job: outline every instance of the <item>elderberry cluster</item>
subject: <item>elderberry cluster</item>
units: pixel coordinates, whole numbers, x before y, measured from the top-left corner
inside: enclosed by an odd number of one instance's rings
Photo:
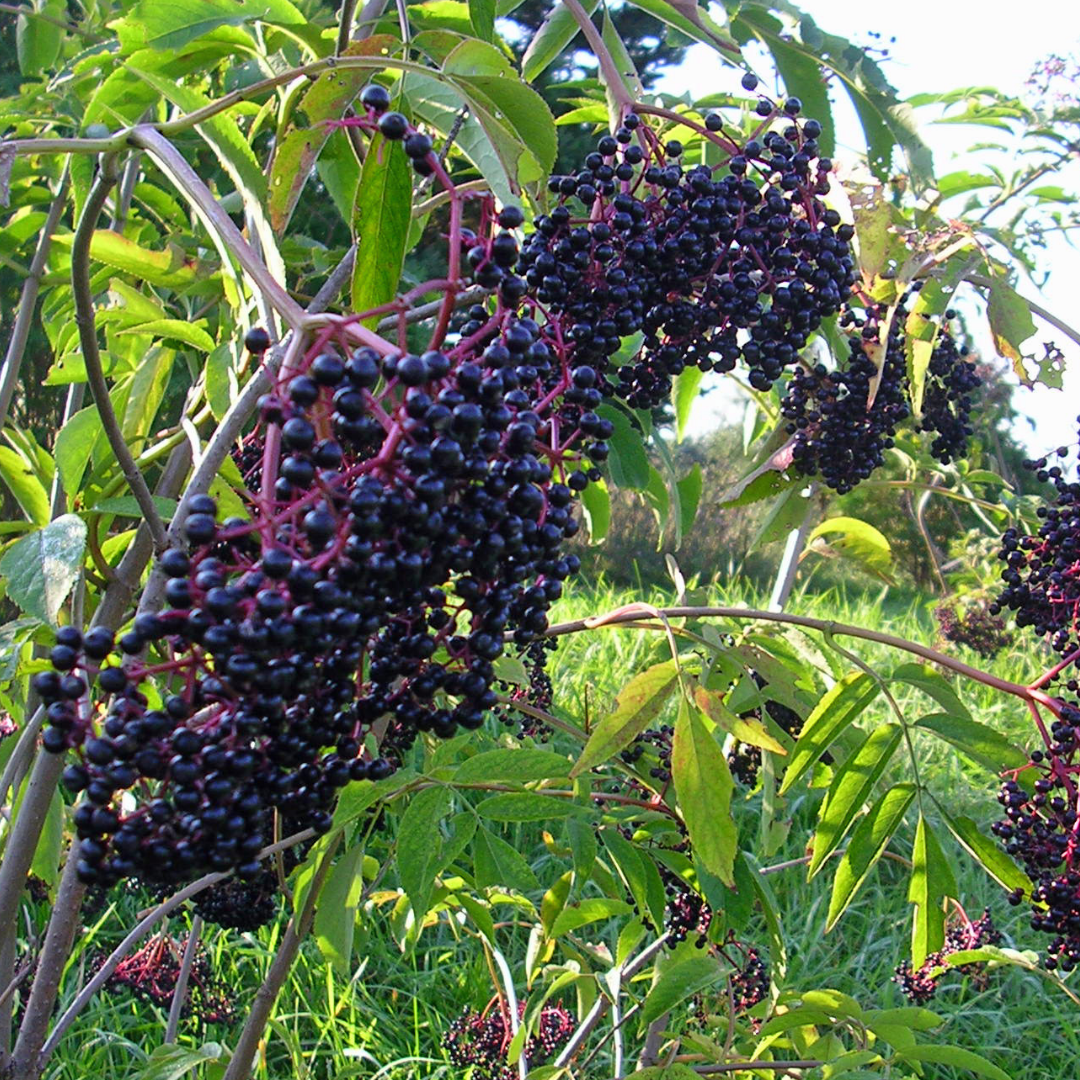
[[[539,216],[522,250],[518,271],[531,295],[559,322],[579,361],[588,361],[607,377],[605,388],[637,408],[647,408],[667,397],[673,377],[689,365],[728,372],[745,362],[752,386],[766,390],[796,358],[824,317],[837,313],[856,279],[849,243],[854,230],[820,200],[829,190],[830,159],[819,157],[820,123],[811,119],[799,122],[800,102],[791,97],[781,107],[762,99],[758,111],[765,129],[776,119],[785,125],[740,144],[722,135],[719,116],[706,116],[704,134],[721,148],[726,158],[716,166],[682,165],[683,146],[675,140],[663,145],[635,113],[628,114],[614,135],[604,136],[576,173],[550,179],[549,190],[560,198],[552,213]],[[638,354],[612,372],[609,364],[626,336],[644,334]]]
[[[943,948],[927,955],[921,966],[915,971],[908,960],[897,967],[894,979],[904,995],[914,1004],[922,1005],[929,1001],[937,991],[941,977],[949,970],[955,970],[972,978],[979,990],[985,988],[986,977],[984,964],[976,963],[953,965],[949,958],[957,953],[977,949],[983,946],[999,944],[1003,937],[993,923],[988,907],[978,919],[971,921],[965,917],[947,928]]]
[[[513,1034],[505,1008],[501,1005],[480,1014],[469,1010],[452,1021],[443,1038],[443,1043],[453,1064],[462,1068],[473,1066],[471,1076],[478,1080],[517,1080],[518,1068],[507,1063],[507,1053]],[[536,1019],[535,1029],[526,1042],[522,1052],[531,1067],[551,1062],[568,1042],[575,1028],[573,1016],[560,1004],[545,1004]],[[524,1018],[526,1002],[518,1002],[518,1021]]]
[[[967,359],[970,351],[967,346],[958,346],[947,329],[938,335],[929,361],[924,387],[921,430],[936,434],[929,449],[932,456],[945,464],[966,454],[968,441],[974,432],[970,419],[973,393],[982,385],[975,363]],[[953,311],[945,311],[946,319],[953,317]]]
[[[1011,635],[1007,632],[1004,620],[990,612],[990,605],[986,601],[959,605],[955,603],[943,603],[935,608],[934,613],[941,634],[947,641],[967,646],[985,658],[992,658],[1011,643]]]
[[[258,875],[257,853],[269,842],[271,810],[319,831],[328,828],[337,790],[351,780],[385,778],[422,731],[442,737],[479,727],[495,703],[496,662],[508,644],[527,649],[547,628],[547,610],[580,562],[559,549],[579,529],[571,505],[608,449],[602,438],[611,427],[590,411],[599,403],[595,372],[584,364],[565,370],[536,322],[504,313],[448,351],[417,355],[350,347],[342,328],[328,330],[261,404],[263,462],[251,520],[219,520],[212,498],[191,499],[184,528],[189,550],[172,549],[161,557],[167,609],[140,617],[118,643],[103,631],[62,630],[51,656],[53,668],[34,682],[48,706],[47,749],[79,753],[63,780],[85,799],[76,811],[82,880],[108,884],[133,873],[152,881],[182,879],[211,868]],[[137,784],[150,793],[132,812],[120,811],[117,794]],[[363,750],[364,735],[380,720],[385,730],[378,759]],[[163,691],[159,707],[139,687],[149,678]],[[125,663],[108,662],[118,646]]]
[[[114,993],[127,992],[160,1008],[169,1009],[176,991],[185,944],[165,934],[155,937],[145,946],[123,958],[105,983],[106,989]],[[234,1010],[224,986],[215,976],[205,952],[200,945],[196,949],[190,972],[181,1015],[195,1017],[206,1023],[228,1023],[233,1019]]]
[[[252,932],[273,921],[279,913],[279,881],[275,870],[267,869],[260,872],[254,879],[247,881],[234,877],[227,878],[200,892],[195,898],[193,910],[206,922],[241,932]]]
[[[760,748],[738,740],[734,740],[727,754],[727,761],[733,777],[747,788],[754,788],[762,760]],[[784,731],[794,739],[798,738],[802,728],[802,719],[796,712],[780,702],[768,699],[764,704],[764,712]],[[741,719],[762,721],[762,708],[756,708],[740,714]],[[759,672],[752,671],[751,675],[759,689],[763,689],[769,684]]]
[[[1047,458],[1024,463],[1043,482],[1052,481],[1056,490],[1054,501],[1037,509],[1042,522],[1036,535],[1023,534],[1018,527],[1010,527],[1003,535],[999,559],[1006,564],[1000,575],[1005,585],[990,612],[995,615],[1005,608],[1014,610],[1017,627],[1030,627],[1040,637],[1049,636],[1051,647],[1064,656],[1080,648],[1080,479],[1069,480],[1061,463],[1049,464]],[[1056,452],[1059,459],[1067,458],[1069,449],[1062,447]]]
[[[870,351],[879,347],[880,320],[887,312],[878,308],[864,324],[860,333],[849,338],[849,359],[845,368],[829,371],[824,364],[795,370],[780,408],[792,437],[792,465],[802,476],[819,475],[824,483],[841,494],[848,492],[884,463],[884,451],[892,446],[897,426],[910,415],[906,384],[906,362],[899,320],[894,317],[888,331],[884,358],[879,368]]]

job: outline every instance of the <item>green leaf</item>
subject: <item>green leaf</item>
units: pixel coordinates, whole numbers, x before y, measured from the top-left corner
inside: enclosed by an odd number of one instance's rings
[[[214,1063],[224,1063],[229,1059],[230,1053],[226,1047],[216,1042],[208,1042],[196,1048],[167,1043],[155,1047],[143,1065],[137,1080],[178,1080],[200,1068],[204,1068]],[[207,1079],[220,1074],[207,1070],[205,1074]]]
[[[551,9],[529,44],[522,59],[522,78],[531,84],[562,54],[578,32],[578,24],[569,9],[561,3],[556,3]],[[582,0],[582,6],[590,16],[598,5],[599,0]]]
[[[396,295],[400,280],[411,218],[412,182],[408,159],[401,141],[388,141],[378,134],[373,138],[362,169],[354,216],[357,244],[352,280],[352,307],[355,312],[363,312],[391,301]],[[375,316],[363,321],[366,326],[373,328],[379,317]]]
[[[572,854],[574,883],[579,893],[592,874],[596,863],[598,849],[595,824],[578,816],[571,816],[567,821],[567,834]]]
[[[591,483],[582,491],[581,500],[591,543],[600,543],[608,534],[612,517],[610,495],[606,484],[602,479],[595,483]]]
[[[832,687],[813,710],[807,720],[793,750],[780,791],[784,795],[814,764],[831,744],[863,711],[881,690],[878,684],[869,674],[859,671],[850,673]]]
[[[723,54],[728,60],[737,59],[740,54],[739,45],[726,29],[716,22],[705,9],[694,3],[688,3],[677,6],[667,0],[629,0],[632,5],[648,13],[692,40],[712,47]]]
[[[676,723],[671,756],[671,771],[681,813],[697,860],[728,887],[734,885],[734,860],[738,847],[738,832],[731,815],[731,797],[734,785],[725,755],[717,741],[702,721],[699,712],[684,701]]]
[[[785,756],[787,752],[784,746],[769,733],[761,721],[751,716],[741,716],[728,709],[723,700],[724,694],[698,686],[694,692],[695,701],[712,723],[741,742]]]
[[[917,688],[937,702],[944,711],[955,717],[971,718],[970,713],[942,675],[929,665],[913,662],[902,665],[894,670],[889,676],[890,681],[902,681]]]
[[[88,511],[111,514],[123,517],[139,519],[144,516],[143,511],[138,502],[133,496],[118,496],[101,500],[88,507]],[[165,523],[170,521],[177,509],[177,500],[156,496],[152,496],[154,504]]]
[[[1011,892],[1020,888],[1026,895],[1031,896],[1033,886],[1029,877],[1002,849],[997,843],[982,834],[974,821],[966,816],[953,817],[947,814],[945,820],[951,832],[970,855],[975,858],[987,873],[1003,887]]]
[[[980,1055],[972,1051],[951,1045],[929,1044],[921,1044],[901,1052],[897,1055],[904,1060],[913,1062],[942,1064],[964,1069],[977,1075],[987,1077],[991,1080],[1011,1080],[1009,1074]]]
[[[178,246],[166,251],[157,251],[142,247],[114,231],[102,229],[95,231],[91,239],[90,255],[93,260],[127,273],[152,284],[181,289],[195,284],[198,279],[196,272]],[[53,238],[54,244],[70,247],[72,236],[58,235]]]
[[[66,20],[67,6],[64,0],[32,0],[30,6],[19,13],[16,22],[16,52],[20,74],[26,77],[33,78],[51,69],[59,57],[65,32],[62,27],[37,16],[42,15],[62,22]]]
[[[607,760],[628,745],[659,716],[677,684],[678,670],[674,660],[668,660],[650,667],[636,674],[619,692],[615,709],[600,720],[570,773],[571,777],[576,777]]]
[[[18,453],[9,447],[0,446],[0,477],[31,523],[40,527],[47,523],[51,515],[50,498],[31,465]]]
[[[1014,372],[1024,385],[1029,387],[1034,384],[1026,372],[1021,351],[1022,343],[1037,333],[1028,303],[1001,277],[994,280],[990,293],[987,311],[988,320],[995,347],[1000,356],[1010,361]]]
[[[838,846],[890,761],[902,738],[903,730],[899,724],[884,724],[873,730],[837,771],[830,786],[825,804],[819,814],[818,823],[812,844],[812,858],[808,868],[808,878],[812,878]]]
[[[608,463],[612,480],[619,487],[642,491],[647,487],[649,480],[649,464],[643,438],[624,411],[609,405],[602,405],[596,410],[598,414],[611,421],[614,427],[613,433],[608,441],[611,449],[611,454]]]
[[[662,969],[646,997],[642,1007],[641,1020],[644,1025],[648,1025],[669,1011],[681,1002],[703,990],[723,984],[725,973],[723,966],[711,956],[699,955],[675,963]]]
[[[672,402],[675,414],[677,442],[682,442],[690,417],[692,407],[697,398],[699,389],[704,373],[699,367],[687,367],[673,380],[672,391]]]
[[[656,927],[663,923],[666,895],[662,880],[654,862],[644,850],[637,847],[619,833],[617,829],[605,828],[601,833],[601,837],[618,873],[643,917],[648,916]]]
[[[109,25],[118,33],[125,54],[144,47],[159,50],[178,49],[221,26],[245,26],[255,21],[264,21],[283,26],[300,26],[306,22],[302,13],[286,0],[140,0],[129,14]]]
[[[525,893],[538,890],[541,886],[528,863],[514,847],[482,826],[473,839],[473,853],[476,884],[480,888],[496,886],[512,889]]]
[[[624,1075],[623,1080],[700,1080],[699,1074],[690,1067],[678,1062],[674,1062],[661,1066],[649,1066]]]
[[[884,851],[888,843],[901,823],[916,794],[915,784],[904,782],[895,785],[886,792],[856,826],[834,877],[826,925],[827,932],[833,928]]]
[[[88,449],[103,431],[97,407],[92,405],[77,412],[69,418],[57,434],[54,451],[58,473],[70,507],[80,492],[83,476],[90,461]]]
[[[525,782],[569,776],[571,764],[567,758],[548,751],[523,747],[512,749],[496,749],[479,753],[462,764],[454,775],[454,783],[484,782]]]
[[[977,721],[964,717],[953,716],[946,713],[935,713],[919,718],[916,730],[928,730],[950,743],[967,756],[996,774],[1008,769],[1021,769],[1027,764],[1028,755],[997,731]]]
[[[931,827],[920,812],[912,856],[913,867],[909,883],[908,900],[915,905],[912,929],[912,967],[918,969],[930,953],[940,950],[944,943],[944,920],[943,901],[948,897],[956,898],[957,890],[951,867],[943,852]]]
[[[680,535],[684,537],[689,534],[693,526],[697,513],[703,488],[703,473],[700,463],[696,463],[687,475],[676,482],[676,489],[679,497]]]
[[[439,825],[450,809],[452,798],[450,791],[442,787],[430,787],[420,791],[412,798],[401,819],[398,830],[398,867],[402,886],[408,895],[415,916],[419,920],[427,913],[434,879],[438,871],[442,844]]]
[[[620,900],[605,897],[587,899],[580,902],[566,905],[556,916],[548,936],[555,938],[586,925],[603,920],[630,914],[633,910],[630,904]]]
[[[874,1009],[864,1011],[863,1020],[867,1027],[875,1031],[878,1024],[901,1025],[915,1031],[927,1031],[941,1026],[945,1021],[943,1017],[926,1008],[915,1006],[902,1006],[888,1009]]]
[[[363,886],[362,872],[364,849],[360,843],[347,850],[334,866],[321,892],[314,922],[314,933],[323,956],[340,974],[349,971],[356,923],[357,909]]]
[[[842,516],[828,519],[822,522],[811,531],[806,539],[808,544],[820,537],[833,537],[827,541],[828,549],[862,564],[879,575],[888,570],[892,560],[891,547],[887,539],[876,527],[865,521],[850,517]]]
[[[7,580],[7,595],[27,613],[54,626],[56,615],[78,577],[86,545],[87,528],[80,516],[69,514],[20,539],[8,549],[0,560],[0,572]]]
[[[172,340],[189,346],[201,352],[210,353],[215,347],[215,342],[201,325],[176,319],[159,319],[118,330],[118,334],[147,334],[159,339]]]
[[[495,0],[469,0],[469,18],[477,37],[486,42],[493,42],[494,35],[496,11]]]
[[[322,163],[321,154],[329,142],[344,143],[348,161],[355,167],[355,156],[342,132],[336,132],[328,121],[340,120],[370,79],[373,71],[366,68],[331,69],[320,75],[299,100],[287,128],[277,141],[270,167],[268,211],[272,228],[280,234],[286,227],[316,162]],[[387,34],[378,34],[359,42],[351,42],[343,54],[350,57],[371,56],[375,67],[377,58],[398,45],[397,39]],[[336,200],[346,222],[351,221],[352,197],[346,207]]]
[[[483,800],[475,808],[477,813],[488,820],[506,822],[547,821],[571,814],[588,813],[588,808],[565,799],[531,792],[497,794]]]

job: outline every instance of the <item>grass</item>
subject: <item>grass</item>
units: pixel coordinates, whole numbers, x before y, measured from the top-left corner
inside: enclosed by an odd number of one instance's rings
[[[433,1080],[458,1076],[439,1043],[455,1014],[485,1007],[495,991],[483,951],[457,920],[445,917],[423,931],[414,947],[402,950],[403,919],[391,876],[382,886],[389,898],[364,910],[348,970],[337,971],[326,964],[314,941],[307,942],[278,1002],[256,1074],[262,1080],[336,1080],[354,1076],[377,1080]],[[808,882],[801,866],[770,875],[790,952],[786,985],[799,988],[830,987],[849,993],[868,1008],[905,1004],[891,977],[907,948],[911,909],[906,900],[906,870],[883,860],[834,931],[824,933],[832,867]],[[1045,980],[1017,968],[993,971],[984,989],[953,972],[931,1006],[947,1019],[937,1038],[984,1053],[1018,1080],[1074,1076],[1080,1071],[1080,1041],[1073,1004]],[[146,1055],[161,1039],[163,1012],[121,995],[101,994],[69,1033],[46,1073],[53,1080],[106,1076],[119,1080],[162,1080],[179,1074],[148,1071]],[[580,722],[601,716],[630,674],[669,654],[663,635],[624,629],[604,629],[563,640],[552,664],[558,710]],[[204,1025],[191,1018],[181,1024],[181,1045],[234,1041],[249,1001],[271,960],[280,923],[249,935],[208,928],[205,941],[215,969],[237,1008],[236,1025]],[[927,602],[895,593],[849,593],[835,590],[796,596],[789,609],[841,622],[880,627],[927,644],[934,640],[934,622]],[[957,755],[947,744],[924,735],[914,741],[920,775],[955,811],[970,814],[985,827],[996,815],[995,776]],[[1008,944],[1023,950],[1040,946],[1022,910],[1006,906],[1001,890],[941,832],[965,907],[975,914],[989,904]],[[1030,736],[1026,714],[1011,701],[978,684],[956,686],[973,716],[1024,744]],[[91,951],[113,947],[143,901],[122,894],[83,944],[66,985],[65,999],[73,997]],[[545,887],[566,868],[545,849],[541,824],[508,826],[514,847],[531,859]],[[811,834],[816,795],[793,797],[788,806],[791,830],[771,863],[799,859]],[[603,586],[567,596],[553,615],[560,620],[596,614],[639,598]],[[508,907],[499,907],[499,942],[520,979],[529,938]],[[996,675],[1027,682],[1040,662],[1018,646],[992,663]],[[903,659],[876,644],[846,640],[845,645],[885,678]],[[908,684],[892,683],[898,705],[911,718],[934,707]],[[706,598],[710,603],[764,606],[765,597],[713,587]],[[761,797],[739,793],[738,817],[744,837],[753,834]],[[890,718],[880,698],[861,720],[867,727]],[[909,776],[913,762],[898,754],[891,779]],[[602,1058],[582,1077],[610,1077]],[[927,1066],[927,1078],[954,1075],[943,1066]],[[910,850],[913,827],[896,842],[897,850]],[[673,600],[657,590],[643,599],[659,605]],[[42,926],[47,910],[39,905],[31,922]],[[179,919],[173,932],[183,937],[186,920]]]

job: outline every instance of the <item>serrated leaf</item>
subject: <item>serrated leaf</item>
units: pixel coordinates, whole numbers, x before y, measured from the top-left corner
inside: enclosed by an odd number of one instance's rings
[[[17,59],[20,73],[26,77],[35,77],[51,69],[59,57],[63,42],[64,30],[56,21],[63,22],[66,17],[66,3],[62,0],[33,0],[27,9],[18,13],[15,30]]]
[[[634,426],[625,412],[612,406],[602,405],[596,411],[611,422],[615,428],[608,442],[612,451],[608,463],[612,480],[618,487],[644,491],[649,481],[649,463],[642,435]]]
[[[168,1043],[156,1046],[143,1064],[137,1080],[178,1080],[200,1068],[207,1069],[206,1077],[216,1075],[206,1068],[211,1064],[228,1061],[230,1054],[228,1049],[220,1043],[208,1042],[196,1048]]]
[[[1014,372],[1024,385],[1031,386],[1032,382],[1024,367],[1021,349],[1022,343],[1036,334],[1036,329],[1028,303],[1002,278],[993,280],[987,310],[987,316],[995,347],[1000,356],[1010,361]]]
[[[928,954],[942,949],[945,937],[943,902],[948,897],[956,897],[957,889],[952,870],[930,825],[920,812],[912,856],[913,866],[909,883],[908,900],[915,905],[912,929],[912,968],[920,968]]]
[[[826,925],[827,932],[833,928],[878,860],[903,819],[915,796],[915,784],[905,782],[893,786],[856,825],[834,877]]]
[[[1011,1080],[1009,1074],[982,1056],[972,1051],[955,1046],[935,1044],[921,1044],[900,1052],[897,1056],[904,1060],[921,1063],[942,1064],[962,1069],[993,1080]]]
[[[834,685],[820,701],[807,718],[790,758],[780,791],[784,795],[821,756],[838,736],[860,715],[881,690],[878,684],[869,674],[859,671],[850,673]]]
[[[608,534],[612,516],[610,496],[605,482],[601,480],[595,483],[590,483],[581,493],[581,500],[591,543],[601,543]]]
[[[86,547],[87,526],[78,515],[67,514],[15,542],[0,559],[0,573],[7,579],[7,595],[27,613],[51,625],[55,625],[56,615],[78,577]]]
[[[571,777],[576,777],[602,763],[629,744],[659,716],[677,684],[678,670],[674,660],[668,660],[650,667],[634,676],[618,694],[615,709],[600,720],[571,771]]]
[[[724,703],[722,693],[697,686],[694,692],[695,701],[709,719],[717,726],[741,742],[784,756],[788,754],[784,746],[770,734],[760,720],[750,716],[740,716],[731,711]]]
[[[648,1025],[691,996],[711,987],[722,985],[725,974],[723,966],[711,956],[701,955],[677,962],[661,969],[642,1006],[641,1020],[643,1024]]]
[[[398,830],[398,849],[397,862],[402,886],[407,894],[415,916],[419,921],[427,913],[434,879],[438,869],[442,845],[439,824],[449,811],[452,799],[451,793],[443,787],[431,787],[422,790],[413,796],[401,819]]]
[[[454,775],[454,783],[483,782],[514,782],[521,783],[552,778],[569,776],[571,765],[569,759],[548,751],[524,747],[512,749],[496,749],[479,753],[462,764]]]
[[[676,488],[679,498],[679,516],[680,534],[683,538],[689,534],[695,521],[703,489],[703,473],[700,463],[695,463],[690,472],[676,482]]]
[[[354,221],[357,243],[352,280],[352,310],[360,313],[387,303],[395,297],[399,286],[411,218],[412,184],[410,166],[402,144],[398,141],[387,141],[377,133],[373,138],[363,165],[357,194]],[[379,319],[375,316],[363,321],[371,329]]]
[[[965,816],[954,817],[948,814],[945,819],[950,830],[962,846],[981,865],[988,875],[1010,892],[1019,889],[1027,896],[1031,895],[1033,887],[1030,877],[1002,849],[997,843],[982,834],[974,820]]]
[[[70,506],[81,489],[83,474],[91,461],[87,448],[92,446],[103,430],[96,406],[89,406],[73,414],[58,432],[54,446],[55,459],[60,480]]]
[[[564,51],[578,32],[578,25],[571,11],[561,3],[556,3],[549,12],[538,30],[532,38],[522,59],[522,78],[532,84]],[[600,0],[582,0],[582,6],[590,16],[596,8]]]
[[[357,844],[347,850],[335,864],[321,892],[313,926],[316,939],[323,957],[340,973],[349,971],[355,931],[357,908],[363,885],[362,869],[364,856],[363,845]]]
[[[656,927],[663,924],[666,895],[662,880],[654,862],[644,850],[637,847],[619,833],[617,829],[606,828],[601,833],[601,837],[615,868],[634,901],[642,918],[648,916]]]
[[[497,886],[511,889],[525,893],[538,890],[540,885],[528,863],[514,847],[481,826],[473,839],[474,870],[477,888]]]
[[[159,50],[178,49],[219,27],[225,26],[240,27],[255,21],[267,21],[277,25],[300,26],[306,22],[302,13],[286,0],[171,0],[167,3],[156,0],[140,0],[130,13],[109,25],[118,33],[125,54],[144,47]]]
[[[970,713],[942,675],[936,670],[928,665],[913,662],[904,664],[893,670],[889,676],[890,681],[900,681],[916,687],[937,702],[943,710],[951,715],[971,719]]]
[[[134,496],[117,496],[101,500],[88,507],[88,511],[111,514],[123,517],[139,519],[145,515]],[[156,496],[152,496],[154,504],[164,522],[170,521],[177,509],[177,500]]]
[[[1021,769],[1027,764],[1028,755],[1004,736],[986,725],[968,718],[941,713],[935,713],[920,718],[917,722],[917,729],[930,731],[948,742],[972,759],[996,774],[1008,769]]]
[[[555,938],[586,925],[596,922],[629,914],[633,911],[632,905],[620,900],[604,897],[587,899],[577,903],[569,904],[562,908],[554,920],[549,936]]]
[[[152,250],[141,246],[112,230],[100,229],[95,231],[91,239],[90,250],[91,259],[151,283],[176,289],[183,289],[196,283],[198,276],[195,269],[177,246],[167,251]],[[70,246],[72,237],[58,234],[53,238],[56,245]]]
[[[673,381],[672,390],[672,403],[675,414],[677,442],[682,442],[690,417],[692,407],[697,398],[699,388],[705,373],[695,366],[685,368]]]
[[[812,857],[808,869],[808,878],[812,878],[838,846],[890,761],[902,738],[903,731],[899,724],[883,724],[868,734],[860,747],[848,757],[836,773],[830,786],[825,803],[820,812],[812,846]]]
[[[830,537],[827,542],[829,549],[864,565],[869,569],[881,574],[888,570],[892,560],[891,546],[883,533],[870,523],[856,518],[842,516],[828,519],[815,527],[807,537],[808,545],[818,538]]]
[[[703,723],[697,710],[684,702],[676,723],[671,752],[671,771],[680,811],[685,822],[696,859],[727,886],[734,885],[734,861],[738,846],[738,832],[731,815],[731,797],[734,786],[726,758],[717,741]]]
[[[494,36],[496,9],[495,0],[469,0],[469,18],[477,37],[486,42],[492,41]]]

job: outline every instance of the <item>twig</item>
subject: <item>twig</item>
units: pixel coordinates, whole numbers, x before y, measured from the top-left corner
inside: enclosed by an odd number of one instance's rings
[[[355,241],[331,272],[306,309],[309,314],[321,313],[334,301],[350,278],[355,260],[357,246]]]
[[[338,33],[335,50],[335,54],[339,56],[344,53],[350,41],[353,20],[356,10],[357,0],[343,0],[339,22]]]
[[[263,1033],[279,993],[294,962],[303,938],[307,935],[314,918],[316,903],[323,884],[330,870],[333,858],[341,838],[339,834],[329,845],[316,870],[302,910],[294,914],[285,931],[266,976],[251,1005],[248,1018],[240,1035],[222,1080],[246,1080],[249,1076]]]
[[[129,144],[147,149],[180,192],[190,201],[209,229],[219,237],[262,295],[293,330],[300,327],[304,320],[304,311],[275,279],[200,178],[171,142],[155,126],[140,124],[131,129],[127,137]]]
[[[90,285],[90,247],[97,223],[109,193],[117,180],[116,155],[105,155],[101,161],[98,174],[86,200],[74,235],[71,252],[71,277],[75,317],[89,385],[106,437],[149,528],[156,548],[163,551],[165,544],[165,529],[145,480],[134,459],[125,439],[112,404],[102,366],[97,337],[93,297]]]
[[[2,380],[0,384],[0,430],[5,426],[14,392],[19,382],[20,369],[35,314],[38,295],[55,231],[66,207],[70,178],[69,165],[65,164],[57,191],[49,210],[22,289],[13,326],[5,355]]]
[[[672,607],[658,610],[668,619],[683,618],[726,618],[734,620],[762,621],[799,626],[824,633],[860,638],[907,652],[959,674],[1026,701],[1037,700],[1044,704],[1043,699],[1028,687],[999,678],[929,647],[896,636],[851,625],[815,618],[748,608],[720,606]],[[545,634],[554,637],[605,626],[635,625],[639,628],[666,632],[665,627],[642,621],[642,616],[649,614],[636,605],[629,605],[597,617],[578,619],[549,627]]]
[[[593,1006],[553,1064],[557,1067],[565,1067],[578,1053],[609,1007],[611,1001],[604,994],[600,994]],[[620,982],[628,979],[650,963],[656,953],[662,950],[669,938],[669,934],[665,932],[649,945],[632,961],[624,962],[621,969]]]
[[[189,981],[195,956],[199,945],[203,922],[202,917],[196,913],[192,917],[189,933],[182,957],[173,994],[163,1042],[167,1044],[175,1043],[179,1028],[179,1023],[187,995]]]
[[[603,81],[612,97],[622,109],[630,109],[634,104],[634,100],[627,91],[623,78],[611,54],[588,14],[578,0],[563,0],[564,6],[570,11],[599,63]],[[622,118],[618,116],[612,118],[613,122],[618,122]]]
[[[138,941],[148,933],[163,919],[188,899],[229,876],[230,872],[213,872],[196,880],[155,907],[133,928],[108,957],[56,1023],[41,1052],[40,1064],[43,1065],[55,1050],[66,1031],[97,992],[107,981],[121,961]],[[261,860],[287,848],[291,848],[315,836],[314,830],[306,829],[260,851],[256,859]]]

